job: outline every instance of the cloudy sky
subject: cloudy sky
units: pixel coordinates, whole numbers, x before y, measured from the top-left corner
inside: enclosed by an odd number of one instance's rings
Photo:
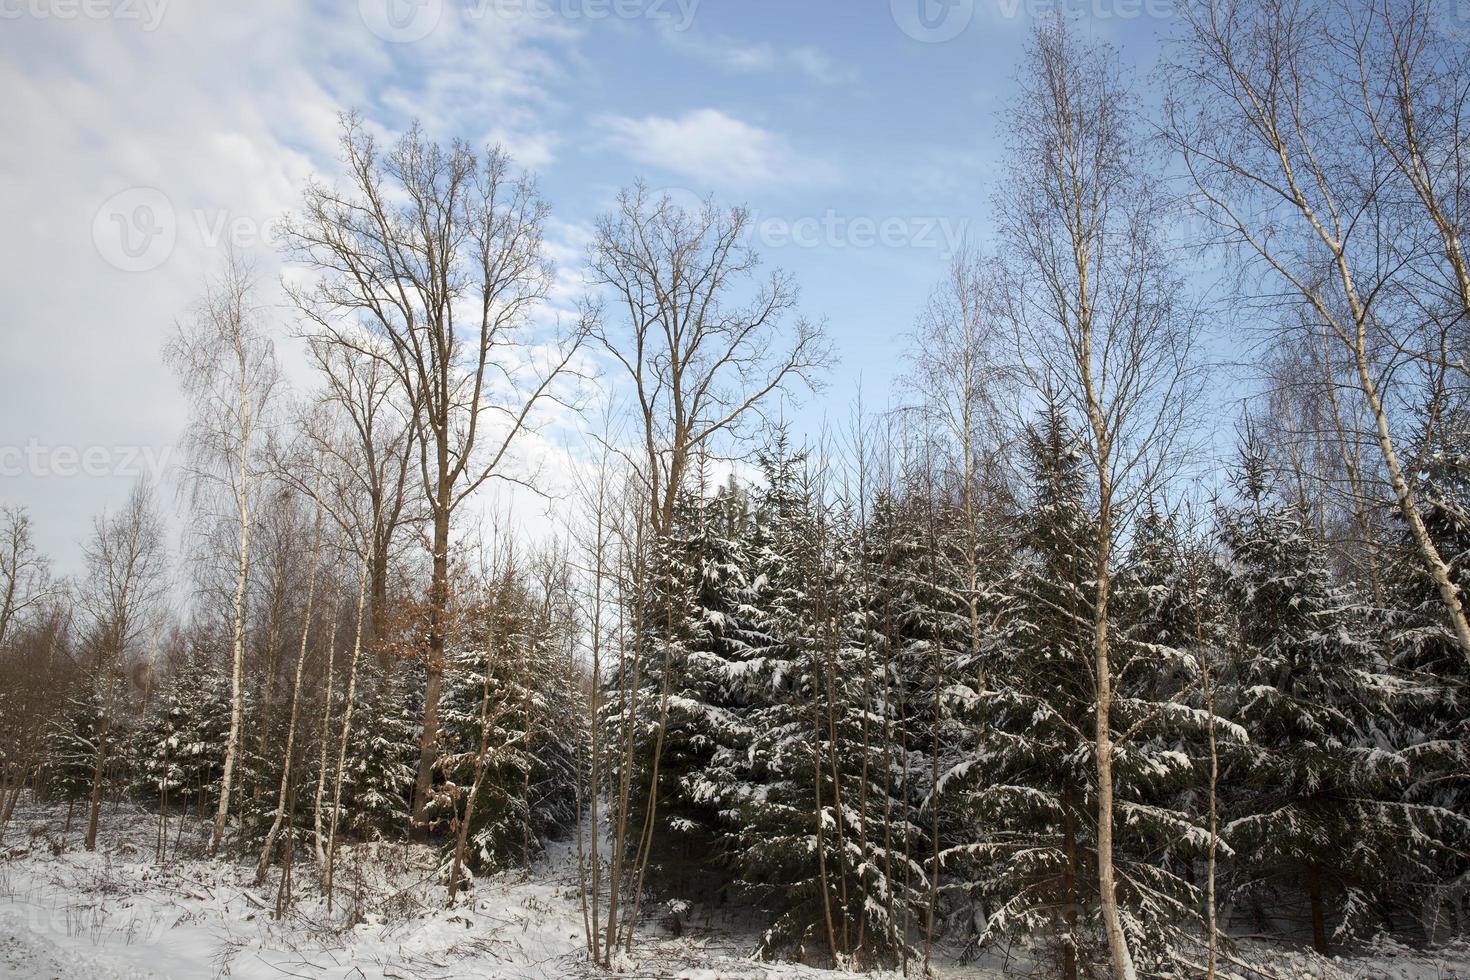
[[[165,470],[185,416],[175,380],[160,361],[160,348],[231,244],[254,261],[266,285],[262,302],[288,368],[301,362],[280,297],[271,223],[295,204],[305,177],[335,174],[336,115],[351,108],[388,135],[417,118],[434,137],[502,144],[538,176],[555,213],[549,234],[567,296],[575,290],[587,229],[620,187],[638,178],[689,198],[711,192],[758,214],[756,240],[767,262],[796,274],[805,313],[826,319],[842,359],[818,410],[843,418],[860,383],[870,404],[892,399],[905,334],[957,242],[988,245],[988,212],[1000,148],[994,136],[1031,18],[1054,7],[1051,0],[252,0],[0,0],[0,206],[8,228],[0,243],[0,500],[30,507],[42,546],[66,574],[78,570],[80,541],[93,514],[121,502],[134,473]],[[1064,0],[1090,33],[1118,42],[1129,61],[1147,70],[1169,25],[1162,0]]]

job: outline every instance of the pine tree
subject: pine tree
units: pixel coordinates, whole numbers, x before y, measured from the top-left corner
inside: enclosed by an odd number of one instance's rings
[[[219,668],[195,651],[169,680],[162,697],[132,739],[130,749],[134,774],[134,792],[151,802],[158,802],[173,808],[190,807],[202,814],[217,797],[228,727],[230,700],[228,684]]]
[[[940,787],[968,813],[974,837],[951,845],[943,857],[986,921],[971,949],[1011,936],[1027,938],[1053,960],[1058,976],[1074,978],[1106,961],[1096,874],[1096,778],[1093,758],[1092,557],[1096,539],[1086,499],[1075,437],[1054,410],[1024,433],[1032,499],[1021,519],[1015,564],[1004,591],[1011,596],[990,663],[990,688],[980,703],[984,734],[973,755],[947,770]],[[1196,775],[1192,757],[1179,749],[1180,732],[1198,730],[1201,714],[1161,700],[1147,679],[1152,669],[1188,670],[1187,660],[1152,623],[1153,638],[1144,642],[1142,626],[1130,637],[1124,617],[1128,603],[1119,596],[1116,722],[1124,736],[1115,745],[1114,772],[1117,813],[1115,856],[1124,926],[1139,964],[1167,964],[1171,938],[1191,920],[1197,897],[1180,870],[1208,844],[1208,834],[1188,815],[1166,804]],[[1120,576],[1119,591],[1126,594],[1128,575]]]
[[[803,456],[778,443],[761,458],[765,481],[757,508],[754,581],[759,609],[751,630],[749,743],[738,755],[730,834],[744,893],[772,918],[761,944],[764,953],[864,965],[896,961],[910,952],[907,931],[913,894],[923,879],[922,867],[902,842],[918,839],[909,784],[900,777],[883,736],[883,665],[871,658],[852,597],[858,583],[851,549],[811,484]]]
[[[64,710],[52,726],[49,739],[50,747],[46,771],[51,791],[71,803],[86,799],[92,785],[97,740],[105,721],[102,704],[93,685],[84,683],[66,702]]]
[[[530,863],[548,841],[565,833],[577,821],[575,779],[578,746],[585,737],[581,696],[565,643],[519,582],[497,585],[490,608],[466,634],[463,647],[452,655],[441,706],[441,749],[434,796],[427,811],[433,825],[456,832],[474,797],[467,835],[466,864],[478,874]],[[482,707],[487,725],[486,752],[478,792],[473,791],[481,741]]]
[[[1462,814],[1470,812],[1470,719],[1465,694],[1470,677],[1434,581],[1415,562],[1392,563],[1387,576],[1388,591],[1394,608],[1390,633],[1393,666],[1407,681],[1399,699],[1399,739],[1410,748],[1424,776],[1409,792],[1413,801],[1443,806]],[[1463,594],[1470,594],[1470,410],[1461,408],[1441,412],[1412,448],[1415,487],[1426,529]],[[1402,548],[1413,547],[1406,529],[1402,532]],[[1470,871],[1463,863],[1455,864],[1456,872]]]
[[[604,718],[608,744],[625,745],[630,724],[635,727],[629,789],[630,858],[646,847],[653,882],[681,896],[716,900],[733,875],[723,844],[740,755],[747,743],[751,624],[760,615],[754,605],[752,520],[747,494],[733,482],[708,495],[703,480],[677,497],[672,522],[653,549],[642,594],[632,598],[629,658],[608,679]],[[643,836],[655,759],[658,771],[656,824],[646,842]],[[615,766],[611,784],[616,786],[622,774]]]
[[[358,839],[397,839],[409,828],[412,789],[418,752],[417,737],[418,714],[408,695],[402,675],[387,674],[375,663],[365,670],[368,675],[358,688],[358,706],[354,713],[354,724],[362,734],[351,746],[344,782],[344,830]]]
[[[1239,644],[1230,685],[1233,714],[1250,734],[1249,750],[1228,765],[1227,782],[1233,789],[1225,835],[1236,856],[1231,896],[1237,906],[1289,911],[1305,903],[1315,948],[1325,952],[1330,941],[1369,934],[1384,923],[1381,901],[1395,876],[1407,870],[1428,878],[1453,842],[1464,838],[1465,820],[1440,808],[1403,801],[1403,790],[1415,772],[1412,757],[1392,745],[1394,680],[1384,672],[1383,653],[1365,608],[1330,577],[1320,544],[1314,540],[1301,513],[1277,500],[1263,459],[1248,443],[1236,481],[1241,505],[1220,515],[1221,533],[1230,555],[1229,595],[1239,614]]]

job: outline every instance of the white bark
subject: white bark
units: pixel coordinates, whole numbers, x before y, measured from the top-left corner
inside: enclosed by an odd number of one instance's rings
[[[291,778],[302,681],[314,606],[318,564],[321,542],[321,512],[318,508],[315,522],[308,584],[298,656],[294,674],[289,722],[276,810],[271,827],[266,838],[257,867],[255,879],[257,885],[263,882],[285,817],[288,793]]]

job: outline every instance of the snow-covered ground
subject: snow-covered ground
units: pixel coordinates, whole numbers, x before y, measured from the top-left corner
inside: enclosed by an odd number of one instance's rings
[[[330,913],[309,860],[298,865],[293,900],[284,919],[273,919],[280,874],[255,887],[252,866],[205,859],[196,852],[198,827],[186,826],[180,853],[161,864],[154,859],[156,825],[148,815],[125,808],[106,812],[97,852],[83,851],[79,824],[63,836],[64,808],[21,806],[0,844],[0,977],[100,980],[104,978],[375,978],[554,978],[602,975],[586,961],[574,849],[566,844],[552,849],[530,873],[512,872],[477,881],[471,900],[450,911],[429,850],[405,845],[366,845],[345,849]],[[728,977],[831,978],[833,973],[807,967],[756,962],[749,955],[755,937],[735,931],[694,924],[676,939],[651,926],[613,976],[711,979]],[[1461,947],[1433,954],[1405,949],[1381,951],[1381,955],[1327,962],[1305,953],[1247,945],[1236,953],[1244,962],[1227,964],[1222,976],[1279,978],[1430,980],[1470,979],[1470,949]],[[993,980],[1005,974],[997,967],[945,965],[941,976]]]

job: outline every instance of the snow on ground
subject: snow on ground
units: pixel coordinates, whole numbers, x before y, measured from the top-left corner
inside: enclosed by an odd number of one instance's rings
[[[199,852],[203,824],[187,824],[176,856],[170,827],[169,861],[155,861],[155,819],[129,806],[106,811],[97,852],[82,850],[80,820],[64,835],[65,808],[21,806],[0,842],[0,978],[75,980],[224,977],[270,980],[286,977],[447,979],[470,976],[537,980],[584,976],[809,980],[834,977],[832,971],[753,961],[754,936],[695,922],[676,940],[650,924],[626,963],[610,974],[592,969],[585,953],[574,847],[557,845],[528,873],[510,872],[478,881],[470,900],[448,910],[430,849],[409,845],[361,845],[344,849],[330,913],[309,860],[303,860],[293,878],[294,900],[283,920],[273,919],[279,872],[256,888],[251,865],[206,860]],[[1386,980],[1470,980],[1470,947],[1432,953],[1403,949],[1384,950],[1377,956],[1329,962],[1306,953],[1246,943],[1235,957],[1268,966],[1250,970],[1227,962],[1225,975],[1271,980],[1375,978]],[[949,965],[939,970],[942,977],[997,980],[1001,970]]]

